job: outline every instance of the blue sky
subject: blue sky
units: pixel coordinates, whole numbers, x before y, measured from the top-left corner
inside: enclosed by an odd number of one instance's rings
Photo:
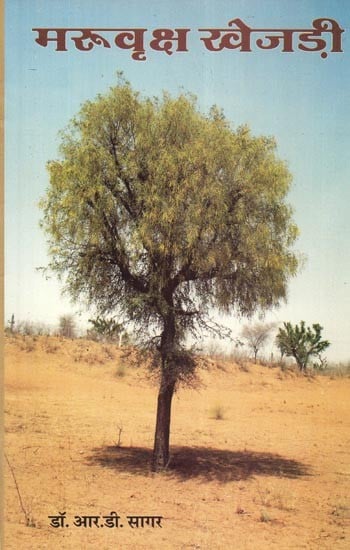
[[[180,0],[176,1],[95,0],[8,0],[6,4],[5,101],[6,116],[5,161],[5,247],[5,321],[14,313],[16,319],[39,321],[54,325],[61,314],[80,311],[61,295],[59,283],[53,279],[46,281],[36,268],[48,264],[45,239],[39,227],[40,212],[37,205],[48,185],[46,162],[58,156],[59,131],[64,128],[83,102],[105,91],[116,82],[116,72],[121,70],[134,87],[147,96],[159,95],[164,89],[176,94],[182,89],[197,94],[200,107],[205,111],[216,102],[235,126],[247,122],[254,133],[276,136],[280,157],[286,160],[293,175],[293,187],[289,196],[301,234],[296,248],[307,257],[305,268],[290,282],[288,303],[266,316],[266,320],[299,322],[303,318],[308,324],[319,322],[324,328],[324,336],[333,343],[327,355],[332,360],[348,360],[350,332],[350,189],[349,185],[350,163],[350,44],[349,37],[350,3],[345,0],[244,0]],[[233,50],[208,52],[199,39],[198,29],[204,27],[226,27],[228,22],[238,17],[252,28],[310,28],[315,18],[334,18],[345,30],[342,39],[344,52],[321,58],[319,53],[254,50],[251,54]],[[146,48],[147,61],[132,60],[130,51],[96,46],[91,52],[80,52],[71,45],[67,52],[55,52],[52,42],[46,49],[35,43],[34,27],[144,27],[148,29],[185,27],[191,29],[188,38],[188,52],[169,55]],[[231,318],[225,320],[237,335],[242,324]],[[82,325],[88,313],[76,317]]]

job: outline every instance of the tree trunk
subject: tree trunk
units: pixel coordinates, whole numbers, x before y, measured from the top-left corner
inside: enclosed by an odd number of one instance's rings
[[[176,367],[174,364],[173,358],[175,347],[176,332],[175,327],[175,317],[170,306],[168,313],[165,317],[160,347],[161,357],[161,379],[158,397],[156,426],[154,444],[152,464],[152,471],[158,471],[164,469],[168,466],[169,460],[169,443],[170,433],[171,405],[176,383]]]
[[[171,381],[167,382],[165,379],[166,377],[163,371],[161,384],[158,396],[157,415],[152,465],[152,471],[158,471],[164,469],[168,466],[169,460],[169,448],[170,430],[171,410],[171,406],[175,385],[175,381]]]

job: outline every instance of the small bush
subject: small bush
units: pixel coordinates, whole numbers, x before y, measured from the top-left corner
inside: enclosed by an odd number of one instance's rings
[[[215,419],[216,420],[223,420],[225,416],[224,408],[219,404],[218,404],[214,406],[211,411],[211,417]]]
[[[267,488],[261,489],[259,484],[257,488],[259,495],[260,505],[266,508],[276,508],[280,510],[291,511],[295,509],[294,504],[294,497],[288,492]]]

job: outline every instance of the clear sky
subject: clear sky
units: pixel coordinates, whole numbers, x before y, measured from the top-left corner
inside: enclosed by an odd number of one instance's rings
[[[333,343],[327,354],[330,360],[349,360],[350,322],[350,154],[350,2],[346,0],[150,0],[144,2],[134,0],[6,0],[5,5],[6,14],[5,89],[6,128],[5,147],[5,270],[5,322],[14,313],[17,320],[41,321],[55,326],[61,314],[78,312],[79,308],[61,296],[59,283],[53,279],[46,281],[36,268],[48,264],[45,239],[39,227],[40,212],[37,205],[48,185],[46,162],[58,156],[59,131],[65,127],[84,101],[104,92],[116,82],[116,72],[121,70],[134,87],[146,96],[160,95],[163,89],[176,94],[182,89],[197,94],[200,107],[205,111],[214,103],[220,106],[235,126],[246,122],[254,133],[276,136],[280,157],[286,160],[293,175],[293,186],[289,198],[300,233],[296,248],[307,257],[304,269],[290,282],[288,303],[266,316],[266,320],[299,322],[302,318],[308,324],[319,322],[324,328],[324,336]],[[244,52],[238,50],[208,51],[199,39],[199,27],[226,28],[229,21],[238,17],[252,28],[311,28],[313,19],[334,18],[345,31],[342,37],[343,53],[331,53],[323,60],[318,52],[283,53],[281,49]],[[52,41],[45,49],[35,42],[34,27],[147,28],[146,61],[132,60],[130,50],[97,46],[90,52],[77,51],[71,41],[67,52],[56,52]],[[151,50],[148,45],[150,33],[154,28],[189,28],[188,51],[171,55]],[[241,327],[233,317],[225,320],[238,336]],[[82,324],[89,314],[83,312],[79,320]]]

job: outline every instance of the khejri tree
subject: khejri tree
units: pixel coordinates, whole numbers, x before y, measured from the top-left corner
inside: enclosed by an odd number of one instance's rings
[[[168,465],[171,405],[173,394],[179,382],[192,376],[197,362],[184,347],[184,340],[189,331],[195,332],[206,324],[213,310],[247,316],[274,307],[285,298],[289,278],[296,273],[298,261],[292,247],[298,233],[286,197],[292,179],[284,162],[278,159],[274,138],[254,137],[246,125],[233,129],[219,108],[213,107],[207,115],[201,112],[194,97],[186,93],[175,98],[164,92],[161,98],[143,98],[123,79],[109,92],[83,104],[80,111],[62,134],[59,159],[48,163],[50,183],[41,205],[43,212],[42,225],[49,240],[50,268],[61,278],[69,295],[75,300],[83,298],[102,315],[114,314],[150,333],[159,370],[159,388],[153,458],[154,471]]]

